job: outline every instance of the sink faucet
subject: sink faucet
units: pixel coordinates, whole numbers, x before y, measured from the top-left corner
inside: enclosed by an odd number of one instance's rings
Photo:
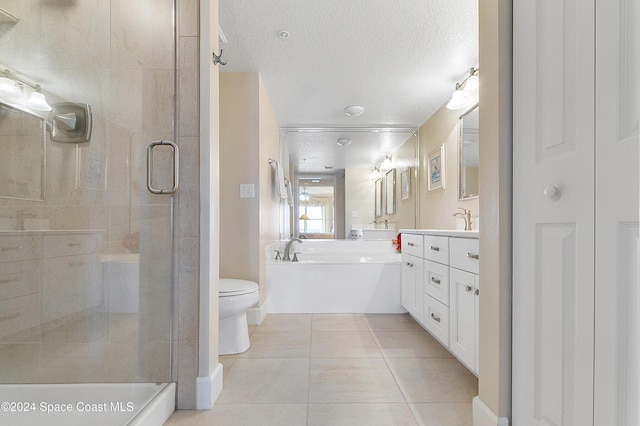
[[[293,243],[293,242],[297,242],[301,243],[303,242],[301,239],[297,238],[293,238],[288,241],[287,242],[282,259],[284,261],[290,261],[291,259],[290,254],[290,250]]]
[[[459,207],[457,208],[463,210],[463,212],[457,212],[451,215],[454,216],[461,216],[464,218],[465,224],[465,230],[472,230],[471,214],[471,210],[464,208]]]

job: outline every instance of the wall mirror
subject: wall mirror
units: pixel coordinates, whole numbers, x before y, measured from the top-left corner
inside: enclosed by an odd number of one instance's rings
[[[418,139],[416,129],[409,128],[281,128],[281,160],[286,167],[285,173],[293,183],[304,177],[312,177],[316,179],[334,179],[334,239],[350,238],[351,230],[375,227],[385,220],[395,229],[416,227],[419,207],[419,183],[416,176],[409,174],[411,180],[408,184],[412,195],[402,200],[394,196],[385,197],[385,193],[399,194],[402,190],[397,188],[400,183],[396,176],[385,181],[385,172],[379,173],[380,164],[386,156],[390,156],[393,170],[403,170],[416,167],[418,160]],[[293,206],[284,206],[285,212],[280,216],[294,218],[290,225],[284,223],[280,233],[286,238],[299,235],[300,224],[297,220],[301,215],[298,199]]]
[[[385,213],[388,215],[395,214],[396,210],[396,169],[392,169],[387,171],[385,175]]]
[[[479,163],[479,108],[477,105],[459,117],[459,139],[458,137],[459,162],[458,166],[459,172],[459,200],[464,200],[478,197],[479,193],[478,177]]]
[[[0,103],[0,138],[2,142],[3,154],[0,158],[0,198],[8,198],[43,201],[45,189],[45,158],[46,126],[44,120],[37,116],[12,108]]]

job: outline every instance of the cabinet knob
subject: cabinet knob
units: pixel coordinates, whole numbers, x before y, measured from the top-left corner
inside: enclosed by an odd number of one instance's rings
[[[474,293],[475,295],[479,295],[480,290],[478,289],[476,289]]]
[[[467,292],[471,292],[472,290],[472,286],[468,285],[465,285],[465,291]]]
[[[543,192],[545,196],[549,199],[554,200],[560,198],[561,192],[560,194],[560,190],[557,186],[551,185],[549,185],[545,187]]]

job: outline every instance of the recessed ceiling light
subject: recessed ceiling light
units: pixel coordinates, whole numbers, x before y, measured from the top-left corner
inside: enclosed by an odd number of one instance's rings
[[[364,107],[357,105],[353,105],[351,106],[347,106],[344,110],[344,111],[347,116],[357,116],[361,115],[364,111]]]
[[[337,140],[337,144],[341,146],[345,146],[351,144],[352,142],[350,139],[346,138],[341,138]]]
[[[290,35],[289,31],[281,30],[278,34],[281,39],[284,40],[288,39]]]

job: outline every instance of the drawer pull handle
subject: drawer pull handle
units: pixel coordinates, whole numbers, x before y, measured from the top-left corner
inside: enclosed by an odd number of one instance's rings
[[[436,246],[430,246],[430,249],[433,251],[440,251],[440,247]]]
[[[411,242],[408,242],[407,245],[413,247],[415,244]]]
[[[68,243],[68,246],[71,247],[81,247],[85,244],[80,242],[79,242],[77,243]]]
[[[475,295],[479,295],[480,290],[478,289],[476,289],[474,293]]]
[[[466,255],[466,257],[473,259],[479,259],[479,254],[473,254],[469,252],[467,252]]]
[[[471,292],[472,290],[472,286],[468,285],[465,285],[465,291],[467,292]]]
[[[441,322],[441,318],[436,315],[433,313],[431,313],[431,318],[435,321],[439,323]]]
[[[18,317],[22,314],[19,312],[16,313],[2,317],[0,317],[0,322],[10,320]]]
[[[436,284],[440,285],[441,284],[441,280],[434,277],[431,277],[431,281]]]
[[[16,246],[12,247],[2,247],[0,248],[0,252],[13,251],[22,250],[23,248],[23,246]]]
[[[406,264],[408,267],[412,267],[415,265],[409,262],[406,262]]]
[[[13,278],[7,278],[0,280],[0,284],[7,284],[15,282],[19,282],[21,278],[21,274],[20,274]]]

